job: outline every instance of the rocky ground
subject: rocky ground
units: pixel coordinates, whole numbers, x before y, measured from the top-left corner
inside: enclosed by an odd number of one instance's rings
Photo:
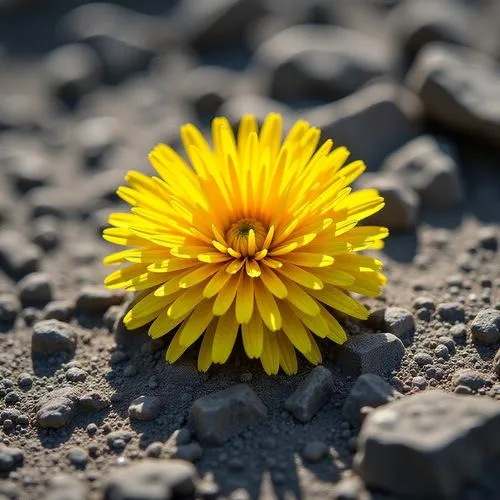
[[[500,353],[500,74],[499,4],[494,0],[302,0],[239,0],[129,1],[95,4],[74,0],[0,0],[0,499],[97,500],[158,500],[172,498],[394,500],[406,498],[480,500],[500,499]],[[359,183],[380,188],[388,203],[378,220],[393,231],[381,256],[390,281],[382,298],[364,301],[374,313],[365,324],[342,319],[352,336],[342,349],[323,344],[324,365],[313,369],[304,361],[297,376],[266,377],[260,366],[236,351],[227,365],[198,374],[193,351],[172,367],[164,362],[165,340],[150,341],[144,331],[126,332],[119,322],[130,296],[104,290],[101,258],[111,249],[99,238],[109,212],[123,209],[113,192],[129,168],[149,171],[145,155],[159,140],[178,146],[177,127],[188,120],[206,128],[212,115],[225,114],[235,123],[245,111],[262,117],[269,111],[280,111],[288,124],[303,116],[367,163],[370,171]]]

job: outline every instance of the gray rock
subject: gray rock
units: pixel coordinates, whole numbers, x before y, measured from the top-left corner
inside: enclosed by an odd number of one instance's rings
[[[241,36],[241,34],[247,27],[258,19],[264,11],[261,0],[230,0],[208,1],[201,4],[195,0],[184,0],[172,14],[172,25],[176,27],[186,40],[196,48],[202,50],[215,46],[225,46]]]
[[[493,365],[493,371],[496,375],[500,375],[500,349],[498,349],[494,357],[492,365]]]
[[[122,430],[117,430],[119,431],[114,431],[110,433],[106,436],[106,441],[110,449],[117,451],[122,451],[131,440],[133,435],[128,431]]]
[[[449,332],[451,336],[454,340],[456,342],[463,342],[466,340],[467,334],[467,327],[463,324],[459,323],[454,325],[450,328]]]
[[[91,411],[99,411],[110,406],[110,401],[104,396],[101,393],[94,391],[83,394],[79,399],[79,403],[82,410]]]
[[[58,219],[68,219],[81,217],[88,208],[87,190],[75,190],[69,191],[59,187],[44,186],[36,188],[29,192],[26,198],[31,207],[32,217],[36,218],[49,215]]]
[[[189,415],[189,420],[199,440],[208,444],[219,445],[233,436],[258,423],[267,416],[267,409],[248,385],[244,384],[238,384],[221,391],[213,393],[198,399],[193,403]]]
[[[87,489],[85,485],[73,475],[65,474],[57,474],[49,478],[48,485],[48,490],[46,500],[85,500],[87,497]]]
[[[364,160],[370,170],[377,170],[388,155],[415,137],[419,135],[422,110],[420,101],[409,91],[395,84],[387,82],[378,82],[368,85],[344,99],[315,108],[304,117],[312,124],[322,129],[322,137],[333,139],[337,145],[347,147],[353,158],[359,158]],[[380,123],[384,123],[384,127],[380,127]]]
[[[76,300],[76,308],[78,312],[93,313],[102,313],[107,310],[110,306],[122,304],[125,295],[123,291],[119,290],[110,290],[100,286],[85,286],[79,293]]]
[[[57,300],[49,303],[45,306],[42,312],[42,318],[45,320],[54,319],[63,322],[69,322],[73,315],[75,310],[75,306],[74,301],[70,300]]]
[[[473,339],[477,342],[486,345],[490,345],[500,341],[500,310],[490,308],[488,309],[484,309],[479,312],[472,322],[470,327]]]
[[[50,180],[49,172],[50,170],[50,164],[49,159],[39,152],[30,150],[24,151],[21,150],[10,156],[6,163],[7,172],[15,189],[21,193],[25,193],[34,188],[48,184]]]
[[[257,50],[254,57],[254,63],[258,71],[270,76],[268,93],[274,98],[287,101],[316,98],[334,99],[345,97],[358,89],[372,79],[390,72],[392,57],[390,46],[382,41],[360,33],[336,26],[318,25],[307,25],[303,24],[282,30],[264,42]]]
[[[328,454],[328,446],[324,442],[320,441],[313,441],[306,443],[302,450],[302,455],[308,463],[315,463],[319,462],[325,458]]]
[[[40,253],[38,247],[29,242],[19,233],[12,231],[2,231],[0,234],[0,267],[8,274],[17,280],[28,274],[38,270],[40,263]]]
[[[88,375],[86,371],[81,369],[77,367],[72,367],[67,370],[65,375],[67,380],[73,382],[81,382],[85,381]]]
[[[431,136],[424,135],[414,139],[392,154],[386,159],[381,169],[386,175],[394,176],[404,185],[412,189],[419,195],[422,205],[428,207],[446,207],[454,205],[463,200],[464,190],[457,161],[452,154],[452,147]]]
[[[441,320],[450,323],[456,323],[458,322],[463,323],[465,319],[465,313],[463,305],[453,302],[448,303],[444,303],[438,304],[437,308],[437,312]]]
[[[154,458],[158,458],[161,454],[163,449],[163,443],[159,441],[154,441],[156,442],[151,443],[147,446],[145,450],[146,456]]]
[[[491,385],[491,381],[489,377],[485,374],[472,369],[465,368],[456,371],[453,375],[452,380],[453,387],[462,386],[468,387],[472,391],[476,391],[481,388],[487,386]]]
[[[19,293],[19,298],[24,306],[38,306],[46,304],[52,300],[53,292],[53,283],[51,278],[48,274],[41,272],[35,272],[27,275],[19,281],[18,285]]]
[[[54,391],[41,398],[38,404],[36,417],[39,425],[44,428],[58,429],[68,424],[75,415],[78,409],[78,395],[72,389],[62,388]]]
[[[498,248],[498,238],[497,229],[494,227],[481,227],[478,232],[478,241],[481,248],[488,250],[494,251],[496,252]]]
[[[86,450],[80,447],[74,447],[69,450],[68,455],[68,459],[71,464],[77,468],[81,469],[85,468],[89,460],[89,456]]]
[[[113,150],[115,146],[119,143],[119,137],[118,132],[119,128],[119,124],[117,120],[111,117],[102,116],[89,118],[80,122],[76,132],[76,138],[80,152],[85,162],[87,167],[93,167],[100,166],[106,158]]]
[[[32,234],[32,241],[43,250],[48,251],[52,250],[58,246],[60,242],[60,237],[61,231],[59,222],[57,218],[50,215],[38,217],[33,221]]]
[[[131,420],[137,420],[148,421],[153,420],[158,417],[161,412],[162,406],[163,406],[162,402],[159,398],[152,396],[146,396],[142,395],[135,399],[130,405],[128,409],[128,415]]]
[[[196,468],[189,462],[176,459],[168,460],[152,459],[146,459],[138,463],[126,466],[112,472],[105,485],[105,500],[163,500],[178,496],[187,496],[193,494],[197,477]]]
[[[393,402],[372,412],[364,422],[358,441],[358,449],[354,460],[355,468],[369,487],[380,488],[395,494],[412,498],[426,498],[447,499],[457,497],[467,482],[478,478],[489,461],[500,455],[500,440],[496,438],[500,431],[500,403],[486,398],[476,398],[472,405],[470,396],[453,395],[440,390],[428,390]]]
[[[0,294],[0,324],[11,323],[15,320],[19,312],[21,307],[19,302],[16,296],[11,294]]]
[[[400,338],[414,333],[415,329],[415,322],[412,314],[405,309],[398,307],[388,307],[386,308],[377,310],[370,314],[369,321],[375,328],[387,331]]]
[[[342,414],[344,418],[350,421],[353,426],[358,427],[361,425],[365,415],[361,410],[366,407],[371,408],[376,408],[385,404],[389,403],[401,395],[401,394],[382,378],[374,374],[369,373],[359,376],[344,403],[342,410]]]
[[[338,350],[335,360],[345,373],[353,374],[372,373],[379,375],[388,374],[399,366],[405,353],[405,349],[401,340],[392,334],[388,333],[365,333],[351,336]]]
[[[360,189],[376,189],[384,199],[385,203],[385,207],[380,211],[370,217],[370,224],[387,226],[391,229],[404,231],[414,229],[417,220],[419,205],[419,198],[411,188],[407,188],[393,177],[377,173],[367,173],[357,181],[356,187]]]
[[[447,1],[436,2],[432,0],[419,0],[419,2],[401,2],[389,15],[389,25],[403,51],[411,57],[418,53],[425,45],[434,42],[446,42],[468,46],[471,42],[471,20],[466,9],[461,7],[459,3]]]
[[[24,460],[24,456],[23,452],[19,448],[11,447],[0,445],[0,472],[10,472],[22,465]]]
[[[500,113],[496,104],[500,98],[500,72],[495,62],[484,55],[468,49],[442,43],[433,43],[426,46],[419,54],[406,79],[407,86],[421,97],[428,115],[451,129],[474,135],[488,140],[496,144],[500,144]]]
[[[333,377],[330,371],[321,365],[313,369],[299,386],[287,399],[284,404],[284,408],[288,411],[293,414],[295,418],[302,422],[307,422],[311,420],[319,410],[329,399],[333,391]]]
[[[172,458],[176,458],[186,460],[190,462],[194,462],[200,459],[203,453],[203,450],[199,443],[192,443],[178,446],[172,455]]]
[[[47,354],[63,350],[74,351],[77,344],[77,331],[72,325],[56,320],[43,320],[36,323],[33,328],[32,339],[32,353]]]
[[[49,86],[56,96],[65,101],[72,102],[91,90],[99,83],[102,69],[100,60],[93,49],[83,44],[69,44],[54,49],[47,57],[45,64]]]
[[[420,351],[414,354],[413,360],[421,367],[424,366],[429,365],[433,363],[433,359],[431,355],[425,352]]]

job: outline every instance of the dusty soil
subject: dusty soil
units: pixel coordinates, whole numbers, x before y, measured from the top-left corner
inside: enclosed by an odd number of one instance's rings
[[[290,69],[291,82],[303,81],[290,95],[280,91],[288,75],[276,75],[275,62],[254,61],[263,42],[290,25],[317,22],[334,30],[339,25],[374,38],[404,54],[380,74],[390,73],[399,89],[419,43],[408,52],[391,29],[382,29],[398,1],[364,1],[365,7],[348,7],[343,2],[289,2],[254,2],[261,7],[248,7],[249,2],[224,2],[243,14],[224,17],[217,28],[207,27],[212,2],[207,1],[206,20],[200,13],[180,22],[174,2],[121,2],[149,17],[118,11],[116,24],[126,23],[120,16],[130,16],[136,31],[103,23],[101,38],[89,36],[90,26],[67,28],[81,2],[0,2],[0,115],[0,441],[9,449],[18,448],[22,456],[14,465],[0,459],[0,499],[93,499],[108,498],[168,498],[160,496],[110,496],[108,482],[111,473],[150,457],[178,456],[194,461],[200,479],[195,495],[201,498],[352,498],[397,499],[405,496],[359,485],[342,493],[338,483],[352,476],[358,431],[342,414],[342,407],[357,377],[338,365],[339,350],[324,342],[324,366],[333,374],[333,391],[309,423],[298,422],[283,404],[313,368],[304,361],[297,376],[266,377],[258,363],[247,360],[238,348],[227,365],[213,367],[206,375],[196,372],[195,348],[173,366],[163,360],[168,339],[152,342],[144,331],[125,332],[118,321],[131,297],[97,293],[107,271],[100,261],[111,249],[99,236],[109,212],[124,208],[112,193],[128,169],[149,170],[145,155],[159,140],[178,145],[177,127],[188,120],[206,127],[212,114],[283,110],[287,121],[319,111],[334,101],[353,98],[367,82],[353,82],[345,73],[346,84],[330,87],[306,70]],[[398,306],[414,317],[415,329],[399,335],[406,349],[401,364],[380,375],[404,396],[434,388],[467,393],[470,399],[500,400],[500,383],[492,365],[499,341],[487,345],[472,338],[470,325],[480,310],[500,308],[500,195],[499,142],[492,133],[461,131],[433,117],[427,108],[415,134],[443,135],[457,148],[456,163],[463,194],[458,202],[435,208],[425,201],[405,230],[395,228],[380,256],[390,282],[381,298],[363,300],[372,310]],[[239,383],[247,383],[269,410],[266,418],[216,447],[200,443],[187,418],[194,400]],[[35,323],[46,318],[62,319],[76,329],[76,349],[36,353],[31,345]],[[49,60],[57,46],[76,41],[96,52],[97,63],[78,62],[88,81],[62,91],[65,71]],[[69,390],[79,409],[59,429],[43,428],[39,411],[40,399],[60,389]],[[465,499],[498,499],[500,483],[494,465],[463,488],[459,497]],[[159,397],[162,411],[149,421],[129,418],[130,402],[142,395]],[[351,334],[390,331],[373,321],[361,323],[343,320]],[[456,373],[470,367],[483,382],[469,389],[455,382]],[[500,52],[476,43],[472,30],[467,43],[494,61]],[[312,441],[328,450],[318,460],[303,452]],[[495,10],[495,3],[484,2],[472,29]],[[64,492],[50,480],[59,473],[70,483]],[[358,141],[371,141],[372,128],[358,128]],[[416,353],[430,355],[429,365],[415,362]],[[85,408],[81,395],[94,393],[94,402]],[[446,303],[456,303],[450,317],[441,312]],[[25,277],[34,271],[38,286],[26,284]],[[376,177],[382,167],[364,157]],[[469,9],[469,2],[455,1],[453,9]],[[68,66],[77,56],[72,52],[58,66]],[[247,96],[262,96],[243,109]],[[220,65],[211,76],[206,67]],[[391,129],[390,119],[377,125]],[[197,2],[186,2],[184,7],[191,10]],[[388,152],[407,144],[409,137]],[[275,87],[266,83],[272,73]],[[500,86],[500,77],[490,84]]]

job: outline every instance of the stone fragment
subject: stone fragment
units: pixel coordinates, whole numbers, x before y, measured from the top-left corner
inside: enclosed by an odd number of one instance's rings
[[[193,403],[189,415],[189,420],[199,440],[208,444],[218,445],[251,426],[256,424],[267,416],[267,409],[248,385],[244,384],[238,384],[221,391],[213,393],[198,399]]]
[[[421,351],[420,351],[416,353],[415,354],[413,358],[416,363],[420,366],[424,366],[429,365],[433,363],[433,359],[431,355],[425,352]]]
[[[53,50],[47,57],[45,64],[49,86],[54,94],[62,100],[71,103],[77,100],[83,95],[93,89],[99,82],[102,70],[100,61],[95,51],[91,48],[83,44],[67,44],[59,47]]]
[[[428,45],[421,51],[407,76],[406,83],[422,100],[429,116],[451,129],[486,139],[497,145],[500,144],[500,112],[494,104],[500,99],[500,73],[495,61],[478,52],[449,44],[436,42]]]
[[[124,293],[120,290],[112,290],[99,286],[85,286],[79,293],[76,300],[76,308],[78,312],[93,313],[103,313],[111,306],[122,304],[124,297]]]
[[[353,158],[362,158],[370,170],[377,170],[388,155],[415,137],[419,135],[422,110],[420,100],[404,88],[392,83],[378,82],[368,85],[341,100],[314,108],[305,117],[310,123],[322,129],[322,137],[334,139],[335,144],[344,146],[348,148]],[[361,134],[365,140],[358,140]],[[384,127],[380,127],[379,123],[384,123]]]
[[[82,482],[73,475],[65,474],[57,474],[49,478],[48,485],[48,490],[46,500],[85,500],[87,497],[87,488]]]
[[[286,410],[293,414],[295,418],[302,422],[307,422],[311,420],[323,405],[327,402],[333,391],[333,377],[330,371],[321,365],[313,369],[299,386],[288,398],[285,402],[284,407]]]
[[[392,334],[388,333],[366,333],[351,336],[338,350],[335,360],[346,373],[352,374],[373,373],[379,375],[387,374],[399,366],[405,353],[405,349],[401,340]]]
[[[131,420],[137,420],[148,421],[153,420],[158,417],[161,411],[163,405],[161,400],[159,398],[152,396],[146,396],[142,395],[135,399],[130,405],[128,409],[128,415]]]
[[[442,140],[438,140],[432,136],[425,135],[414,139],[392,154],[384,162],[380,170],[385,174],[394,177],[407,187],[412,189],[419,195],[422,206],[429,207],[450,207],[463,200],[464,190],[456,158],[452,147]]]
[[[191,443],[179,446],[178,446],[172,455],[172,458],[176,458],[186,460],[190,462],[194,462],[200,459],[203,453],[203,450],[199,443]]]
[[[46,251],[52,250],[59,245],[61,232],[59,222],[57,218],[51,215],[39,216],[34,220],[31,234],[32,236],[32,241],[42,249]]]
[[[78,396],[72,389],[62,388],[53,391],[42,397],[37,406],[37,421],[41,427],[46,428],[58,429],[68,424],[76,414],[78,407]]]
[[[481,248],[488,250],[494,251],[496,252],[498,248],[498,240],[497,229],[494,227],[483,227],[479,229],[478,236],[478,242]]]
[[[46,304],[52,300],[53,292],[53,283],[51,278],[48,274],[41,272],[35,272],[27,275],[19,281],[18,285],[19,293],[19,298],[24,306],[38,306]]]
[[[498,349],[494,357],[493,362],[493,370],[496,375],[500,375],[500,349]]]
[[[438,304],[437,308],[437,312],[441,320],[450,323],[456,323],[458,322],[463,323],[465,319],[465,313],[463,305],[459,303],[452,302],[448,303],[444,303]]]
[[[32,339],[32,353],[47,354],[63,350],[74,351],[77,343],[77,331],[72,325],[56,320],[43,320],[36,323],[33,328]]]
[[[384,489],[394,494],[414,498],[428,498],[445,499],[456,498],[467,482],[478,479],[488,462],[500,455],[500,440],[496,438],[500,431],[500,403],[486,398],[475,398],[472,405],[471,397],[450,394],[440,390],[428,390],[393,402],[375,410],[365,420],[358,439],[358,448],[354,460],[355,469],[369,487]]]
[[[20,310],[20,304],[16,296],[12,294],[0,294],[0,324],[13,323],[17,316]]]
[[[24,456],[23,452],[19,448],[11,447],[0,445],[0,472],[10,472],[22,465],[24,460]]]
[[[453,374],[452,383],[455,387],[459,386],[463,386],[468,387],[472,391],[476,391],[481,388],[487,386],[491,385],[491,380],[487,375],[475,370],[466,368],[458,370]]]
[[[319,462],[325,458],[328,454],[328,446],[322,441],[312,441],[307,443],[302,450],[302,455],[308,463],[315,463]]]
[[[83,382],[87,379],[88,373],[80,368],[76,367],[72,367],[67,370],[65,375],[67,380],[73,382]]]
[[[369,318],[369,322],[373,324],[377,328],[388,332],[400,338],[412,334],[415,330],[415,321],[411,312],[399,307],[389,307],[377,310],[372,313]]]
[[[401,395],[401,394],[382,378],[374,374],[368,373],[359,376],[344,403],[342,410],[342,416],[346,419],[350,421],[353,426],[359,427],[363,420],[364,416],[362,409],[366,407],[371,408],[376,408],[385,404],[389,403]]]
[[[63,322],[69,322],[73,315],[75,310],[75,303],[71,300],[56,300],[48,303],[44,308],[42,312],[42,319],[46,320],[53,319]]]
[[[391,47],[379,38],[373,38],[364,34],[337,26],[303,24],[282,30],[262,43],[255,53],[253,63],[260,72],[269,77],[268,93],[274,98],[284,101],[293,101],[315,97],[332,100],[346,97],[374,78],[389,72],[392,62]]]
[[[103,163],[119,142],[119,137],[118,132],[119,128],[119,124],[115,118],[104,116],[88,118],[79,123],[77,131],[77,142],[82,156],[88,169],[98,167]]]
[[[15,189],[21,193],[25,193],[34,188],[49,184],[49,178],[50,161],[43,155],[37,151],[27,151],[19,151],[9,157],[6,163],[7,172]]]
[[[112,472],[105,485],[105,500],[163,500],[179,496],[193,495],[197,478],[196,468],[189,462],[176,459],[145,459],[140,462],[126,466]]]
[[[98,392],[94,391],[83,394],[79,399],[79,403],[82,410],[89,411],[99,411],[110,406],[110,401],[104,396]]]
[[[40,263],[40,253],[38,247],[29,242],[19,233],[12,231],[2,231],[0,234],[0,268],[16,280],[28,274],[38,270]]]
[[[500,310],[490,308],[484,309],[479,312],[472,322],[470,327],[473,339],[480,344],[490,345],[500,341]]]
[[[68,459],[71,464],[77,468],[81,469],[85,468],[89,460],[89,456],[86,450],[80,447],[74,447],[69,450],[68,455]]]
[[[413,229],[417,221],[418,211],[420,202],[418,197],[412,189],[406,187],[401,183],[397,181],[394,177],[377,173],[367,173],[356,182],[359,189],[376,189],[384,199],[385,203],[385,207],[380,211],[372,215],[370,219],[372,224],[386,226],[390,229],[405,231]]]

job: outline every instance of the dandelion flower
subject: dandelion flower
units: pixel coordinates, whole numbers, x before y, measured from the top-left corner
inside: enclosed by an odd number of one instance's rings
[[[341,345],[346,339],[346,334],[334,315],[336,311],[365,320],[369,312],[351,293],[372,297],[378,295],[386,281],[378,259],[356,254],[360,250],[382,248],[387,228],[357,224],[384,206],[384,200],[376,190],[368,189],[352,192],[350,185],[366,168],[362,160],[345,164],[350,152],[344,147],[335,147],[330,139],[318,147],[321,131],[304,121],[298,121],[282,141],[282,118],[274,113],[267,116],[260,130],[253,115],[243,116],[235,136],[227,118],[215,118],[212,123],[212,147],[190,123],[181,127],[181,138],[189,161],[185,161],[169,146],[160,143],[148,156],[158,176],[150,177],[136,171],[127,172],[126,186],[118,187],[117,194],[132,207],[129,213],[113,213],[109,219],[110,228],[104,230],[104,239],[127,248],[105,258],[104,264],[128,264],[105,279],[108,288],[121,288],[138,293],[134,304],[124,318],[125,327],[134,329],[150,323],[149,334],[154,339],[170,333],[172,337],[166,355],[167,362],[174,362],[199,339],[198,369],[205,372],[214,363],[227,362],[239,334],[247,357],[259,359],[266,373],[275,375],[281,367],[286,374],[297,373],[297,350],[312,364],[319,364],[322,357],[315,338],[327,338]]]

